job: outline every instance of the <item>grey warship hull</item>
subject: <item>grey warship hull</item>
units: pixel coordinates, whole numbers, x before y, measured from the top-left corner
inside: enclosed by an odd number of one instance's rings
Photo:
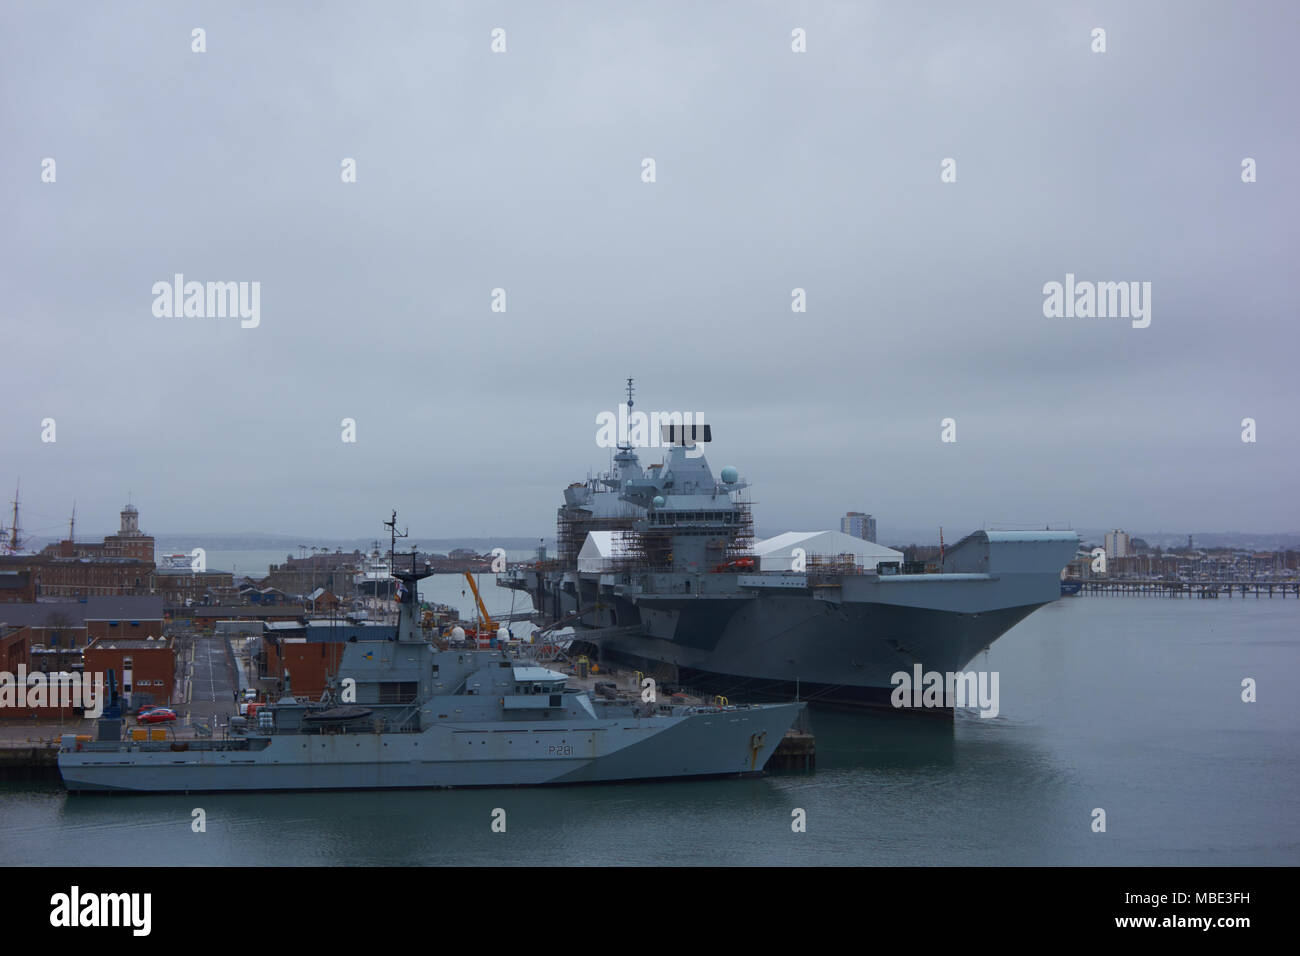
[[[976,532],[945,557],[945,573],[905,575],[853,574],[822,578],[801,574],[707,574],[686,576],[565,573],[560,575],[521,569],[507,583],[527,588],[545,611],[571,616],[587,608],[574,640],[590,632],[599,653],[663,680],[740,700],[804,700],[813,705],[849,709],[891,707],[892,676],[920,664],[925,671],[958,672],[1002,635],[1042,605],[1059,598],[1059,572],[1078,548],[1073,532]]]
[[[802,705],[787,704],[758,708],[737,708],[674,718],[657,717],[566,723],[556,719],[545,722],[554,726],[520,727],[518,721],[437,725],[421,733],[361,734],[276,734],[260,749],[200,749],[197,742],[181,752],[167,744],[139,744],[129,749],[95,750],[93,744],[59,754],[59,765],[66,787],[72,792],[178,792],[468,788],[602,783],[665,778],[739,776],[759,773],[795,719]]]
[[[488,650],[442,644],[416,620],[417,582],[433,573],[427,561],[420,569],[413,551],[410,570],[394,571],[401,608],[395,633],[370,639],[350,638],[322,699],[313,702],[289,694],[257,711],[255,728],[239,717],[230,718],[225,738],[163,741],[123,740],[116,703],[99,725],[100,740],[88,741],[71,734],[62,736],[57,763],[66,786],[72,792],[148,792],[275,791],[534,786],[761,773],[803,707],[802,703],[738,706],[725,702],[692,705],[659,701],[652,685],[638,685],[630,695],[597,696],[568,686],[566,676],[504,648]]]

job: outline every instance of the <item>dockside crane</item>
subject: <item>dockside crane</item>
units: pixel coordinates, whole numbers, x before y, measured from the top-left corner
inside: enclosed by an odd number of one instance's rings
[[[498,628],[488,612],[482,599],[477,585],[471,572],[467,570],[464,575],[470,586],[476,602],[480,617],[480,623],[478,631],[481,634],[496,635]]]

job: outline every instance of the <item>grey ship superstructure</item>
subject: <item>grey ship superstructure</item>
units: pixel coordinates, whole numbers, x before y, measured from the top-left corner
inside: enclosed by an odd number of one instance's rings
[[[375,640],[350,639],[345,648],[338,675],[325,700],[310,702],[288,697],[257,713],[255,723],[225,739],[149,742],[120,740],[120,721],[101,721],[100,741],[79,741],[74,734],[63,736],[57,762],[69,791],[206,791],[411,788],[538,785],[760,773],[804,705],[795,702],[764,706],[689,706],[664,702],[606,700],[566,687],[566,675],[502,651],[434,647],[416,622],[417,582],[433,573],[411,556],[411,569],[399,571],[400,622],[396,632]]]
[[[568,486],[557,518],[557,561],[520,567],[498,577],[499,584],[529,591],[539,612],[553,621],[568,624],[602,656],[639,668],[660,680],[735,699],[804,699],[814,704],[852,708],[889,706],[894,674],[921,665],[925,671],[956,672],[1033,610],[1060,597],[1060,571],[1075,554],[1079,540],[1073,531],[975,531],[947,550],[936,573],[880,573],[896,569],[861,566],[840,555],[808,555],[803,569],[764,570],[752,551],[753,523],[744,482],[730,466],[715,477],[698,445],[712,436],[679,432],[663,463],[644,468],[631,445],[619,445],[608,474]],[[601,540],[610,548],[605,562],[598,568],[583,568],[578,560],[584,544]]]

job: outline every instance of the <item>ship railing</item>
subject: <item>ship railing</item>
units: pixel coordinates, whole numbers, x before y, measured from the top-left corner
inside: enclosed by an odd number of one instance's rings
[[[418,715],[422,705],[422,701],[416,700],[391,717],[382,717],[388,732],[418,732]]]
[[[852,555],[824,555],[814,554],[808,555],[805,570],[809,585],[815,587],[839,584],[844,577],[866,574],[866,568],[857,562]]]

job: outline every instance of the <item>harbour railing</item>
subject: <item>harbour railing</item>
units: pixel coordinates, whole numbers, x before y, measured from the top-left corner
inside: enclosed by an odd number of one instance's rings
[[[1300,581],[1220,581],[1214,580],[1172,581],[1153,579],[1067,578],[1063,581],[1081,584],[1080,594],[1093,595],[1125,595],[1175,597],[1218,597],[1221,593],[1230,596],[1280,597],[1284,599],[1292,596],[1300,598]]]

